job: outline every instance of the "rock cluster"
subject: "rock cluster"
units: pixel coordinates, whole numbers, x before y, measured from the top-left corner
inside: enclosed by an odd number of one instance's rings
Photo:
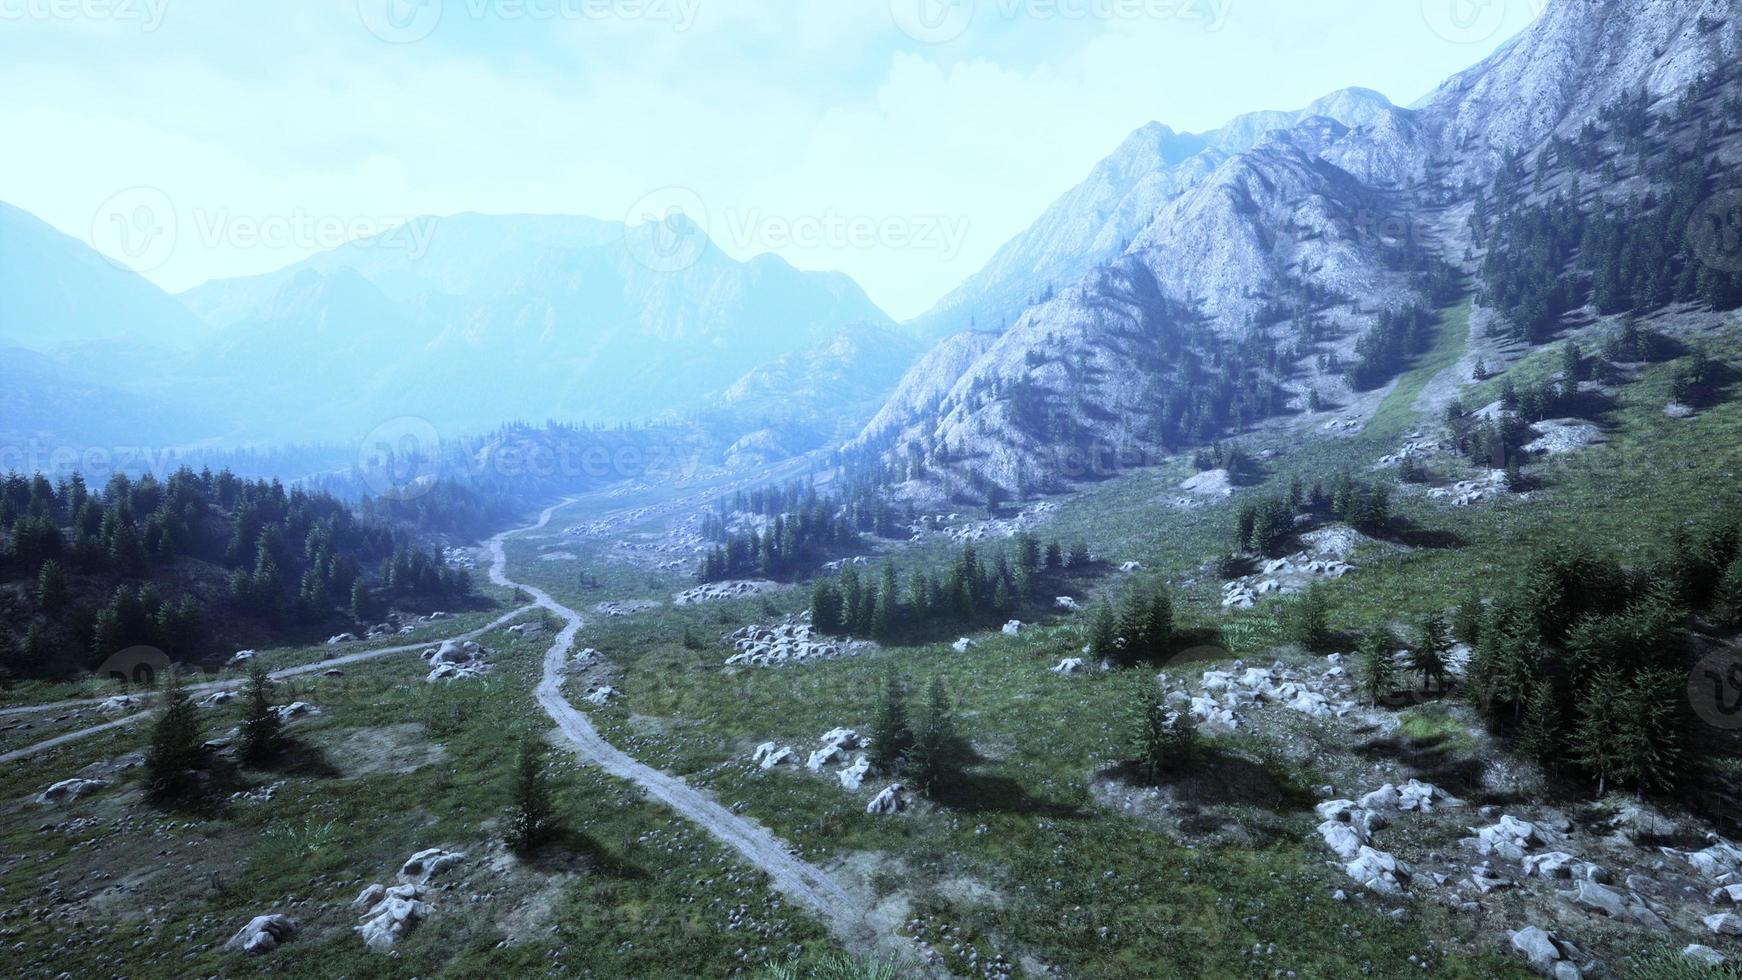
[[[362,921],[355,928],[369,948],[378,952],[388,952],[399,939],[432,913],[434,909],[424,900],[430,880],[465,862],[466,854],[432,847],[415,854],[404,863],[398,873],[399,884],[391,887],[375,883],[364,889],[352,903],[352,908],[360,911]]]
[[[426,678],[426,682],[433,683],[470,679],[482,676],[494,669],[489,660],[490,652],[474,641],[459,642],[448,640],[423,652],[421,656],[432,668]]]
[[[781,589],[781,585],[771,581],[751,580],[743,580],[704,584],[676,594],[673,600],[677,606],[691,605],[714,601],[750,597]]]
[[[1238,660],[1231,671],[1205,671],[1200,682],[1205,696],[1192,700],[1192,715],[1200,722],[1230,729],[1238,727],[1238,709],[1267,705],[1279,705],[1315,718],[1344,717],[1357,709],[1339,655],[1331,655],[1329,667],[1321,671],[1310,671],[1290,667],[1278,661],[1269,669],[1246,667]]]
[[[867,804],[866,813],[872,815],[887,815],[900,812],[906,808],[907,802],[904,794],[905,790],[902,784],[892,784],[879,792]]]
[[[271,913],[254,917],[225,944],[225,949],[255,955],[267,953],[295,937],[301,929],[299,921],[284,914]]]
[[[1462,806],[1461,801],[1431,784],[1412,779],[1400,789],[1390,782],[1356,800],[1334,799],[1320,803],[1316,809],[1322,820],[1318,830],[1325,843],[1343,860],[1346,873],[1359,884],[1378,893],[1390,895],[1402,894],[1414,876],[1413,868],[1393,855],[1371,846],[1375,832],[1389,825],[1389,816],[1406,812],[1428,813],[1437,807],[1442,809]]]
[[[1555,980],[1580,980],[1584,972],[1573,962],[1581,954],[1577,948],[1557,935],[1534,926],[1511,933],[1510,944],[1513,950],[1525,958],[1533,970]]]
[[[801,617],[790,617],[775,626],[752,625],[742,628],[727,637],[738,652],[727,659],[727,666],[774,667],[797,663],[855,655],[870,647],[860,640],[840,643],[821,638]]]

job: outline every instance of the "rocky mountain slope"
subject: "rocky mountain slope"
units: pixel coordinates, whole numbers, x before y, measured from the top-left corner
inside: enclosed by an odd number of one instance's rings
[[[1233,145],[1273,121],[1287,124],[1217,162],[1213,170],[1118,233],[1120,251],[1027,312],[960,375],[932,412],[895,430],[885,420],[863,434],[891,462],[925,454],[929,470],[952,473],[949,482],[1016,490],[1079,474],[1060,455],[1081,454],[1087,441],[1132,458],[1172,450],[1185,443],[1166,397],[1212,401],[1220,431],[1198,431],[1199,439],[1225,434],[1279,411],[1346,402],[1353,394],[1335,366],[1359,355],[1358,341],[1381,324],[1381,312],[1435,305],[1451,274],[1437,263],[1462,264],[1475,248],[1465,218],[1481,187],[1509,157],[1529,158],[1555,134],[1575,133],[1625,93],[1643,89],[1652,103],[1669,104],[1697,80],[1731,63],[1739,42],[1733,4],[1714,2],[1635,3],[1559,0],[1524,34],[1408,111],[1357,94],[1334,97],[1322,106],[1355,120],[1354,126],[1325,115],[1261,118],[1229,138]],[[1006,251],[1021,255],[1032,238],[1057,237],[1087,255],[1097,252],[1084,228],[1109,229],[1105,202],[1114,186],[1149,187],[1180,179],[1180,169],[1157,150],[1137,154],[1129,141],[1088,184],[1069,195]],[[1246,376],[1205,380],[1205,370],[1240,342],[1249,345]],[[1180,334],[1178,303],[1192,308],[1202,321]],[[1157,356],[1157,345],[1190,348],[1184,371],[1175,352]],[[985,274],[963,286],[965,293],[985,293]]]
[[[1260,144],[1272,131],[1291,128],[1312,117],[1326,117],[1351,127],[1381,123],[1398,111],[1379,93],[1364,89],[1348,89],[1328,96],[1299,111],[1264,111],[1241,115],[1220,129],[1198,134],[1181,133],[1154,121],[1135,131],[1079,184],[1051,205],[1032,226],[1000,248],[987,265],[909,325],[923,336],[937,338],[963,330],[1002,331],[1038,300],[1075,282],[1091,269],[1122,254],[1163,205],[1207,179],[1223,162]]]

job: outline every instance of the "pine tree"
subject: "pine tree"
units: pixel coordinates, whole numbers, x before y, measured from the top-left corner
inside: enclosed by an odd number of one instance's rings
[[[199,721],[196,707],[180,683],[180,679],[172,669],[166,685],[166,704],[153,729],[144,764],[148,795],[157,800],[171,800],[185,795],[194,786],[189,774],[203,763]]]
[[[514,796],[504,840],[511,850],[523,855],[531,853],[555,837],[558,825],[552,790],[550,784],[544,747],[534,738],[529,737],[520,745],[514,790]]]
[[[240,726],[240,755],[244,762],[257,767],[272,762],[283,749],[282,720],[274,710],[270,700],[270,681],[265,665],[255,662],[250,665],[243,717]]]
[[[913,744],[914,736],[909,724],[905,684],[892,668],[886,674],[876,717],[872,727],[869,759],[876,768],[885,772],[894,771]]]
[[[1119,641],[1119,624],[1110,603],[1104,600],[1097,605],[1091,627],[1089,647],[1091,655],[1097,659],[1118,662],[1122,654]]]
[[[1578,720],[1574,730],[1571,746],[1573,759],[1597,781],[1598,796],[1605,794],[1610,780],[1618,775],[1617,769],[1621,761],[1619,735],[1623,727],[1622,682],[1619,672],[1614,667],[1606,667],[1585,689],[1577,706]]]
[[[960,741],[956,730],[954,714],[940,677],[934,678],[924,712],[914,738],[914,742],[907,755],[904,778],[911,787],[923,795],[934,796],[959,775],[962,762]]]
[[[1330,646],[1334,639],[1329,622],[1328,595],[1322,585],[1314,584],[1288,606],[1286,613],[1286,628],[1290,639],[1305,649],[1314,651],[1323,650]]]
[[[1683,729],[1684,679],[1678,672],[1665,668],[1648,668],[1635,675],[1619,698],[1619,729],[1616,733],[1614,779],[1633,786],[1641,796],[1648,791],[1673,789],[1684,774]]]
[[[1719,583],[1714,599],[1713,607],[1716,616],[1722,625],[1730,629],[1742,628],[1742,557],[1738,557],[1727,566]]]
[[[1417,641],[1410,650],[1410,670],[1421,675],[1424,692],[1434,683],[1443,682],[1447,669],[1445,657],[1450,648],[1449,630],[1442,616],[1437,612],[1426,615],[1420,627]]]
[[[1518,732],[1518,748],[1526,756],[1552,773],[1558,771],[1564,752],[1563,722],[1559,699],[1553,685],[1546,681],[1539,681],[1533,685],[1526,699],[1522,720]]]
[[[52,615],[60,610],[65,604],[68,598],[68,583],[64,570],[59,562],[51,559],[43,564],[37,578],[36,597],[39,605],[45,613]]]
[[[818,578],[813,587],[811,605],[811,625],[816,632],[827,635],[837,635],[842,632],[843,610],[842,597],[831,581]]]
[[[1476,593],[1470,592],[1457,608],[1453,624],[1453,634],[1460,641],[1473,647],[1479,642],[1483,615],[1482,601]]]
[[[1170,710],[1167,705],[1155,697],[1152,682],[1144,681],[1137,693],[1138,721],[1135,732],[1139,766],[1146,781],[1155,782],[1164,775],[1181,772],[1189,768],[1195,756],[1197,737],[1196,724],[1188,712]]]
[[[1378,626],[1369,630],[1364,634],[1359,647],[1359,663],[1358,684],[1360,692],[1368,697],[1371,705],[1376,707],[1381,699],[1390,695],[1394,689],[1395,671],[1394,653],[1395,639],[1388,628]]]

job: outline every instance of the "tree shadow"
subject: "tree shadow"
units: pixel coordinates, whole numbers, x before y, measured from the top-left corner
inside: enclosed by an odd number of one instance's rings
[[[323,779],[340,777],[344,774],[328,757],[324,749],[298,738],[287,738],[274,758],[258,767],[263,771],[303,777]]]
[[[557,829],[551,840],[529,853],[517,855],[521,862],[534,870],[549,873],[597,872],[621,880],[640,880],[650,877],[646,869],[611,852],[588,835],[565,825]]]
[[[1020,783],[1010,777],[974,772],[966,772],[938,787],[928,796],[931,801],[945,808],[965,813],[1004,813],[1041,816],[1056,819],[1080,819],[1090,816],[1079,808],[1029,794]]]
[[[1200,743],[1191,762],[1184,771],[1148,779],[1138,761],[1125,761],[1102,770],[1096,777],[1114,780],[1130,786],[1169,789],[1179,801],[1198,805],[1254,807],[1278,814],[1287,814],[1311,809],[1316,799],[1305,788],[1296,786],[1285,776],[1266,763],[1212,744]]]
[[[1435,550],[1445,550],[1463,547],[1467,542],[1459,533],[1448,529],[1427,527],[1407,518],[1395,517],[1382,529],[1376,529],[1365,532],[1376,538],[1412,548]]]
[[[1392,735],[1381,738],[1371,739],[1355,747],[1356,754],[1371,759],[1389,759],[1397,761],[1418,772],[1420,778],[1462,798],[1484,793],[1483,776],[1489,766],[1483,760],[1459,755],[1449,738],[1443,736],[1425,740],[1418,740],[1399,735]]]

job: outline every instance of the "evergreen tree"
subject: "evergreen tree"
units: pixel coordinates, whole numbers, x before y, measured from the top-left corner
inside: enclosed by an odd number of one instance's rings
[[[1563,725],[1560,703],[1553,685],[1545,680],[1534,683],[1527,698],[1518,735],[1518,744],[1521,752],[1550,772],[1557,772],[1565,751]]]
[[[1410,650],[1410,669],[1422,677],[1423,691],[1436,683],[1442,683],[1447,671],[1445,656],[1450,649],[1450,639],[1449,630],[1442,616],[1437,612],[1426,615],[1420,627],[1417,641]]]
[[[868,753],[871,763],[880,771],[891,772],[899,765],[901,760],[913,745],[914,736],[909,724],[904,681],[890,668],[885,677],[877,713],[872,726],[871,743]]]
[[[1395,677],[1395,639],[1388,628],[1377,626],[1364,633],[1359,648],[1358,687],[1361,693],[1367,696],[1371,705],[1376,707],[1381,699],[1393,693]]]
[[[1617,768],[1622,766],[1620,734],[1626,723],[1623,717],[1623,683],[1620,673],[1612,666],[1606,668],[1589,684],[1577,706],[1578,718],[1571,745],[1572,758],[1596,780],[1599,797],[1606,792],[1610,780],[1618,775]]]
[[[1742,557],[1738,557],[1727,566],[1719,583],[1714,599],[1713,605],[1715,614],[1720,623],[1727,628],[1734,629],[1742,628]]]
[[[843,620],[843,608],[842,597],[832,582],[826,579],[818,579],[813,586],[811,605],[811,623],[814,630],[825,635],[837,635],[842,632]]]
[[[1654,667],[1643,670],[1634,676],[1621,695],[1618,706],[1619,728],[1615,736],[1615,759],[1613,775],[1616,780],[1633,786],[1641,796],[1648,791],[1673,789],[1684,775],[1683,714],[1685,679],[1675,670]]]
[[[520,744],[513,799],[504,840],[511,850],[523,855],[535,852],[539,847],[553,839],[559,827],[548,772],[544,747],[536,738],[528,737]]]
[[[243,761],[256,767],[272,762],[283,749],[282,719],[273,709],[270,700],[270,681],[265,665],[254,661],[250,666],[242,721],[239,728],[240,740],[240,755]]]
[[[1329,620],[1328,594],[1322,585],[1315,584],[1310,587],[1287,607],[1285,625],[1290,639],[1305,649],[1315,651],[1327,649],[1334,640]]]
[[[203,753],[197,709],[181,684],[179,676],[172,669],[166,685],[166,704],[152,730],[151,740],[144,759],[147,794],[157,800],[172,800],[186,795],[195,784],[189,774],[203,764]]]
[[[1483,612],[1482,600],[1472,591],[1466,596],[1457,609],[1453,624],[1453,634],[1460,641],[1473,647],[1479,642]]]
[[[1091,655],[1097,659],[1118,662],[1122,656],[1119,632],[1119,623],[1110,603],[1104,600],[1097,604],[1091,626],[1089,646]]]
[[[1181,772],[1189,768],[1195,756],[1197,737],[1196,725],[1189,712],[1172,710],[1155,696],[1152,682],[1145,681],[1138,691],[1137,707],[1138,721],[1135,739],[1139,765],[1145,780],[1153,783],[1165,775]]]
[[[68,598],[68,583],[64,570],[59,562],[51,559],[43,564],[37,578],[36,596],[38,604],[46,614],[53,615],[64,607]]]
[[[923,795],[933,797],[948,784],[959,777],[962,764],[961,742],[956,729],[954,713],[940,678],[933,679],[926,705],[906,759],[904,778],[912,788]]]

